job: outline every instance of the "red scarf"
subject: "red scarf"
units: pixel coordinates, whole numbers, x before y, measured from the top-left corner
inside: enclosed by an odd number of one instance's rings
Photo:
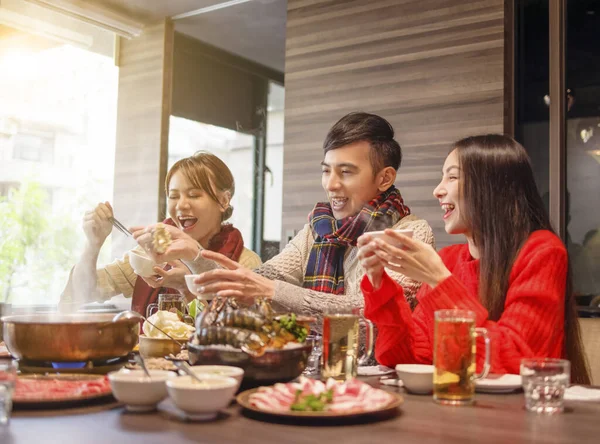
[[[209,241],[208,250],[214,251],[218,252],[235,261],[238,262],[244,248],[243,239],[240,231],[230,224],[226,224],[221,226],[221,231]],[[132,298],[132,310],[146,316],[146,308],[152,303],[156,303],[158,299],[158,295],[163,293],[178,294],[177,290],[170,288],[163,287],[155,288],[150,287],[142,278],[138,276],[135,283]],[[176,226],[172,219],[168,218],[163,223],[174,226]],[[170,269],[170,266],[166,265],[165,270]]]

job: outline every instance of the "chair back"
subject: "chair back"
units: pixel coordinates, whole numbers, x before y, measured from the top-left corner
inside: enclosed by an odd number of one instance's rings
[[[600,318],[579,318],[582,339],[584,351],[589,365],[592,384],[596,385],[600,385]]]

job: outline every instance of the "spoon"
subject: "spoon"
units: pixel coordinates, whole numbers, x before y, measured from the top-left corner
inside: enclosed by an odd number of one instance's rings
[[[164,358],[169,360],[179,369],[183,371],[188,375],[195,381],[193,382],[198,382],[203,383],[204,381],[199,378],[192,370],[190,366],[188,365],[186,361],[177,359],[173,354],[168,355],[170,356]]]
[[[140,366],[148,378],[149,379],[151,379],[151,376],[145,364],[145,362],[143,358],[140,354],[136,354],[135,353],[134,358],[136,361]]]
[[[140,314],[134,311],[130,310],[126,310],[117,314],[113,317],[112,322],[118,322],[125,319],[125,320],[134,319],[139,319],[143,320],[147,322],[170,339],[179,345],[180,347],[184,348],[185,344],[179,341],[158,327]]]

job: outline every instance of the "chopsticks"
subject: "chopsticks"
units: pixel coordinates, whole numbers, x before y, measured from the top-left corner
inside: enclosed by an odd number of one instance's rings
[[[121,223],[116,219],[113,216],[112,218],[111,216],[110,221],[114,227],[118,229],[120,231],[127,236],[132,236],[131,232]]]

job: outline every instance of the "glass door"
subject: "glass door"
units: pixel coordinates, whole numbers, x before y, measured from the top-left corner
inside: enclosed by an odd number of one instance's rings
[[[581,305],[589,305],[595,297],[595,305],[600,305],[600,2],[596,0],[566,0],[565,32],[565,92],[566,102],[565,106],[566,162],[566,194],[565,211],[566,241],[572,265],[574,289]]]

